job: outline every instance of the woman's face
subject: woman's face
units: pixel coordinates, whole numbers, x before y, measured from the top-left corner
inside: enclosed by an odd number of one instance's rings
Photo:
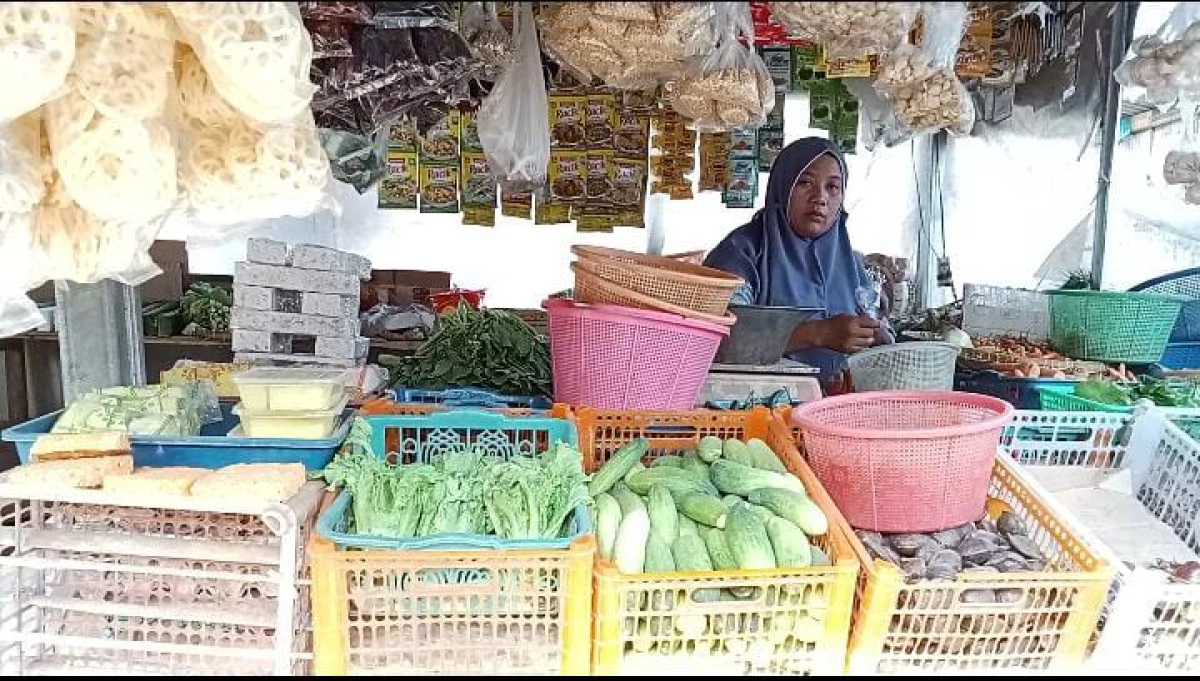
[[[828,231],[836,221],[842,208],[844,179],[838,161],[830,154],[823,154],[811,163],[796,181],[789,198],[788,216],[791,229],[802,238],[816,238]]]

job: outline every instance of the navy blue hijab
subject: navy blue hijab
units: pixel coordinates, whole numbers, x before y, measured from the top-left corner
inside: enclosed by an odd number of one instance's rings
[[[869,286],[869,278],[861,258],[852,248],[846,228],[847,215],[843,207],[833,226],[821,236],[811,239],[801,238],[788,226],[788,211],[790,194],[799,177],[810,164],[822,155],[829,154],[839,162],[844,184],[848,176],[844,159],[835,145],[826,139],[811,137],[798,140],[785,147],[776,158],[769,176],[764,205],[749,222],[730,233],[706,258],[705,265],[740,276],[747,282],[755,305],[767,305],[824,308],[823,318],[858,312],[855,293],[858,286]],[[818,348],[792,352],[788,358],[820,368],[822,381],[829,381],[844,365],[845,356],[839,352]]]

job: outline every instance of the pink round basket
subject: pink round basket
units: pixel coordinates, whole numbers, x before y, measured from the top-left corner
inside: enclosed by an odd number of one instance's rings
[[[583,304],[561,299],[549,299],[542,303],[547,312],[555,402],[605,409],[688,410],[694,408],[720,343],[729,332],[728,327],[666,313],[601,304]]]
[[[793,420],[799,428],[810,465],[852,527],[880,532],[932,532],[976,521],[984,514],[1001,431],[1013,416],[1013,407],[1004,400],[970,393],[882,391],[828,398],[806,404],[793,411]]]

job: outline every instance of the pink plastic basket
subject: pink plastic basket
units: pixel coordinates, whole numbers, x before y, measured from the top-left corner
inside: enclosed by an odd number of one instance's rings
[[[880,532],[933,532],[978,520],[984,513],[994,461],[1002,429],[1013,417],[1013,407],[1001,399],[968,393],[881,391],[822,399],[799,407],[792,413],[811,467],[853,527]]]
[[[688,410],[694,408],[720,343],[729,332],[728,327],[666,313],[601,304],[583,304],[561,299],[550,299],[542,303],[547,312],[555,401],[571,405],[607,409]]]

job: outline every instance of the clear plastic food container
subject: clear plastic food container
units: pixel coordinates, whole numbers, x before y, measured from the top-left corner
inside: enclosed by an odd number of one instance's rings
[[[339,417],[348,403],[348,398],[344,396],[333,408],[322,410],[281,412],[277,411],[260,412],[249,408],[244,402],[234,406],[232,412],[240,419],[242,433],[245,437],[256,438],[292,439],[308,440],[329,438],[334,430]]]
[[[315,412],[329,410],[344,399],[344,370],[313,368],[274,367],[260,367],[236,374],[233,378],[245,409],[250,412]]]

